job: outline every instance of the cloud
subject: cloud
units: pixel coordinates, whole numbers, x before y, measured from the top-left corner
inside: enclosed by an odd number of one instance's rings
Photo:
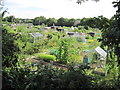
[[[47,17],[47,18],[52,17],[58,18],[62,17],[69,18],[75,18],[92,17],[102,15],[109,18],[113,16],[115,13],[116,9],[113,8],[112,1],[114,0],[100,0],[100,2],[96,2],[98,3],[91,1],[89,1],[85,3],[83,3],[80,5],[79,5],[75,2],[78,0],[7,0],[6,2],[6,6],[8,7],[10,14],[15,15],[15,17],[26,18],[33,18],[38,16],[42,16],[40,15]]]

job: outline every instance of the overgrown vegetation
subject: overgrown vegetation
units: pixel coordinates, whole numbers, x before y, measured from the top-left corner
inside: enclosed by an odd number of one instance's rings
[[[105,89],[112,89],[119,90],[119,70],[120,66],[119,46],[120,40],[119,35],[119,7],[117,13],[115,16],[115,20],[109,20],[103,17],[94,18],[86,19],[82,19],[82,23],[78,25],[78,27],[73,30],[68,26],[72,26],[74,19],[70,19],[70,20],[62,18],[58,19],[59,23],[53,18],[48,20],[48,26],[51,26],[53,22],[59,25],[64,26],[63,29],[67,29],[67,31],[58,31],[54,29],[43,29],[45,26],[45,17],[38,17],[34,19],[34,24],[39,26],[28,27],[27,24],[19,24],[16,26],[9,26],[12,24],[7,24],[4,26],[2,26],[2,31],[3,35],[2,42],[3,43],[2,47],[3,55],[2,53],[3,62],[2,60],[3,80],[2,78],[3,84],[3,90],[7,90],[11,89],[18,90],[34,90],[32,89],[40,90],[47,89],[45,90],[58,89],[71,89],[69,90],[78,89]],[[102,45],[100,46],[105,49],[103,50],[107,50],[108,56],[107,54],[107,59],[105,67],[100,68],[91,68],[92,65],[96,65],[98,57],[96,53],[92,52],[96,47]],[[44,36],[40,38],[30,36],[30,34],[30,33],[39,32]],[[84,56],[87,55],[93,64],[83,63]],[[56,63],[61,64],[65,66],[65,70],[61,67],[59,68],[53,64]],[[30,61],[34,55],[36,60],[41,61],[38,63]],[[66,32],[72,33],[76,33],[76,36],[69,36]],[[91,32],[95,32],[94,37],[89,34]],[[115,6],[119,6],[120,2],[116,2]],[[102,38],[102,44],[97,40]],[[3,21],[8,21],[4,17]],[[105,22],[101,26],[100,22]],[[44,21],[40,23],[39,19]],[[47,60],[48,64],[44,64]],[[68,24],[69,20],[72,22]],[[64,23],[60,22],[64,20]],[[102,37],[100,36],[102,32]],[[31,22],[31,20],[27,22]],[[49,21],[53,21],[52,23]]]

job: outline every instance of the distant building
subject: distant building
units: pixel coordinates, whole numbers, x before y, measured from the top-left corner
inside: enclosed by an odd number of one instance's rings
[[[80,24],[80,20],[76,20],[74,24],[75,25],[76,25]]]
[[[94,37],[95,33],[93,32],[89,32],[91,33],[87,33],[92,37]]]
[[[51,29],[51,27],[44,27],[45,30],[47,30]]]
[[[66,32],[67,35],[75,37],[79,37],[82,38],[86,36],[82,33],[76,32]]]
[[[75,32],[66,32],[66,34],[70,36],[74,36]]]
[[[56,29],[58,27],[56,26],[51,26],[51,29]]]
[[[64,31],[64,29],[60,26],[55,28],[57,29],[55,30],[60,31]]]
[[[30,22],[28,25],[27,23],[27,28],[31,29],[33,26],[32,22],[31,24]]]

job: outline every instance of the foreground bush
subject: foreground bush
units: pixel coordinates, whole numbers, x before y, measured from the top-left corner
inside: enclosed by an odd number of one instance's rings
[[[114,81],[111,86],[110,83],[111,82],[101,81],[103,82],[99,84],[94,82],[98,80],[95,76],[94,78],[95,78],[93,81],[92,77],[88,76],[86,76],[84,72],[83,72],[81,68],[77,69],[75,69],[72,67],[66,71],[55,68],[52,68],[52,65],[50,65],[44,66],[44,67],[39,64],[38,66],[37,64],[37,70],[35,71],[29,69],[32,68],[36,65],[25,65],[24,63],[24,67],[20,67],[14,66],[16,67],[10,69],[5,69],[3,72],[3,76],[4,76],[2,80],[3,80],[3,89],[1,90],[101,90],[112,90],[109,88],[114,88],[114,90],[119,90],[115,84],[114,85]],[[100,82],[100,79],[99,80]]]

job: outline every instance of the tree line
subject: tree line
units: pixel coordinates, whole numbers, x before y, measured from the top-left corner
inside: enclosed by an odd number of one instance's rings
[[[84,26],[88,26],[92,28],[97,28],[101,29],[104,28],[108,28],[110,24],[110,23],[112,20],[112,18],[110,19],[107,18],[102,16],[101,14],[101,16],[89,18],[76,19],[72,18],[70,19],[61,17],[58,19],[53,18],[49,18],[47,19],[46,17],[42,16],[36,17],[33,19],[29,19],[15,18],[14,16],[10,16],[3,18],[3,21],[11,22],[16,23],[33,23],[33,25],[42,25],[43,23],[48,26],[56,25],[59,26],[65,26],[69,27],[74,26],[80,26],[78,25]]]

